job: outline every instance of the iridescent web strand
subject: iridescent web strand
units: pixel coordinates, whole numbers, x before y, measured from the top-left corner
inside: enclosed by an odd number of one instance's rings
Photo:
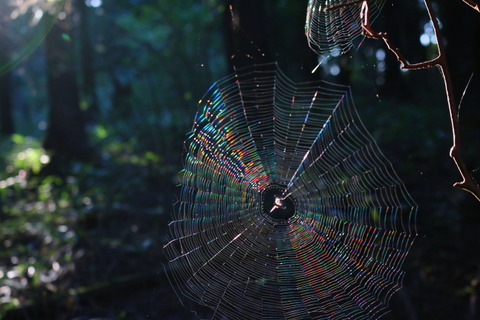
[[[389,299],[401,286],[403,276],[402,265],[416,236],[415,224],[416,206],[393,169],[363,125],[355,109],[349,88],[325,82],[295,84],[291,81],[272,63],[244,69],[213,84],[200,102],[193,126],[186,140],[186,162],[180,176],[182,187],[179,201],[170,226],[171,240],[164,248],[168,259],[167,274],[182,303],[203,306],[211,310],[210,319],[378,319],[387,311]],[[286,197],[294,203],[294,214],[287,219],[274,214],[281,211]],[[270,209],[265,202],[269,193],[278,191],[281,204]]]

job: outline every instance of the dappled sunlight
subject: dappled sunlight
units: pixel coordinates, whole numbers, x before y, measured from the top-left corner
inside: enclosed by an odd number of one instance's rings
[[[6,0],[0,2],[0,19],[1,23],[0,34],[0,49],[3,51],[0,54],[0,74],[2,74],[28,57],[41,43],[57,18],[63,5],[65,0]]]

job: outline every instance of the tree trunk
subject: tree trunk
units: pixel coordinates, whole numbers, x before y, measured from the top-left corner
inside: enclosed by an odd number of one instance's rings
[[[251,0],[225,0],[224,31],[227,55],[232,69],[245,67],[257,63],[270,62],[270,57],[269,52],[265,1]]]
[[[67,0],[64,9],[60,15],[66,14],[63,20],[57,20],[49,34],[47,35],[45,44],[46,48],[48,79],[48,93],[50,100],[49,120],[46,138],[44,142],[44,147],[48,150],[53,151],[54,155],[60,155],[65,156],[70,159],[81,160],[86,160],[90,158],[91,152],[87,140],[83,116],[79,104],[79,99],[74,60],[72,36],[73,22],[73,9],[71,0]]]
[[[480,64],[478,56],[478,50],[479,46],[476,40],[479,35],[478,26],[479,28],[479,14],[459,1],[448,1],[440,5],[440,18],[443,26],[442,33],[446,40],[446,52],[454,87],[455,94],[455,98],[459,101],[462,95],[470,75],[474,72],[474,78],[478,77]],[[472,87],[468,94],[475,95],[479,92]]]
[[[12,90],[11,83],[11,73],[7,72],[0,75],[0,134],[9,135],[14,134],[14,126],[12,105],[12,101],[11,90]]]
[[[393,42],[404,54],[407,60],[412,63],[422,61],[426,59],[425,50],[419,42],[418,37],[421,33],[422,26],[420,25],[421,17],[421,12],[417,6],[406,5],[398,2],[397,4],[385,5],[382,11],[386,18],[384,20],[384,26],[379,26],[377,31],[386,31]],[[411,80],[409,74],[402,74],[399,62],[391,52],[386,52],[385,60],[386,66],[385,75],[385,81],[381,88],[382,94],[393,95],[397,99],[401,101],[408,101],[412,99],[412,92],[409,84]],[[386,50],[381,42],[383,50]]]
[[[98,101],[95,90],[95,77],[94,58],[91,38],[89,9],[86,5],[84,0],[76,0],[79,15],[80,27],[81,53],[81,61],[82,67],[81,71],[82,75],[82,93],[87,105],[86,104],[87,120],[90,121],[99,113]]]

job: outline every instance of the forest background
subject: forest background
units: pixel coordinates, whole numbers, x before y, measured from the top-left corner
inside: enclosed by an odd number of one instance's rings
[[[234,67],[277,60],[280,68],[295,81],[322,79],[352,86],[354,100],[361,117],[419,206],[418,223],[419,237],[405,263],[405,286],[392,300],[390,313],[384,319],[478,319],[480,286],[480,204],[469,194],[451,186],[460,178],[448,154],[452,141],[444,90],[438,70],[400,71],[398,62],[380,41],[367,39],[346,55],[330,58],[313,74],[318,58],[308,47],[304,29],[307,1],[279,0],[189,0],[177,1],[155,0],[83,0],[49,1],[5,0],[0,5],[0,319],[193,319],[193,315],[179,304],[163,273],[162,247],[168,239],[167,225],[178,193],[176,176],[182,165],[183,141],[192,124],[197,102],[213,81],[231,73]],[[472,74],[459,111],[465,161],[478,179],[480,171],[480,15],[459,1],[436,1],[457,98],[461,96]],[[421,0],[387,2],[374,27],[387,32],[410,62],[415,62],[435,56],[435,39]]]

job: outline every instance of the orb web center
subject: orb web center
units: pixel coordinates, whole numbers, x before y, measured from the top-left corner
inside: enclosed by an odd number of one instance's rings
[[[295,201],[291,195],[285,195],[285,188],[277,185],[272,185],[263,191],[262,196],[262,205],[263,213],[272,218],[276,220],[287,220],[295,214]]]

